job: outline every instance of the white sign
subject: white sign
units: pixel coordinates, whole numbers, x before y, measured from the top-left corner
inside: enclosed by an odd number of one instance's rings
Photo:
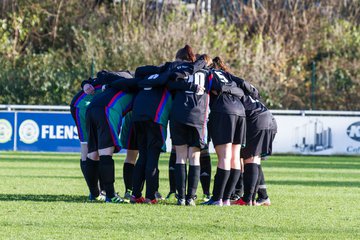
[[[273,145],[273,153],[292,153],[301,154],[324,155],[337,154],[341,155],[346,154],[360,154],[360,117],[347,117],[325,116],[282,116],[274,115],[278,125],[278,133],[275,138]]]

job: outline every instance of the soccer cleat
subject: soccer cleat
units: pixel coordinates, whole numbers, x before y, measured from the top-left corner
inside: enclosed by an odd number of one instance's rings
[[[179,198],[177,200],[177,204],[175,205],[184,206],[186,205],[186,203],[185,199]]]
[[[159,201],[165,200],[164,199],[160,193],[161,192],[156,191],[154,195],[155,196],[155,200],[156,199]]]
[[[106,196],[105,192],[101,191],[99,195],[96,197],[90,193],[88,198],[90,202],[91,201],[95,201],[104,202],[106,200]]]
[[[211,198],[209,198],[211,199],[206,202],[201,203],[201,205],[210,205],[219,206],[223,206],[223,204],[222,199],[216,201]]]
[[[116,193],[114,197],[111,198],[107,197],[106,198],[105,202],[108,203],[124,203],[124,200]]]
[[[271,204],[270,198],[269,197],[265,199],[261,198],[258,198],[256,201],[256,206],[270,206]]]
[[[241,197],[239,200],[232,202],[231,206],[232,205],[237,205],[246,206],[250,206],[253,204],[250,202],[245,202]]]
[[[231,204],[230,199],[225,199],[227,200],[223,200],[223,206],[230,206]]]
[[[98,197],[96,197],[97,202],[98,201],[105,202],[106,198],[106,192],[105,191],[101,191]]]
[[[123,198],[125,202],[129,203],[131,198],[132,194],[131,190],[127,190],[125,193]]]
[[[136,197],[132,195],[130,199],[130,203],[135,204],[140,203],[138,204],[145,203],[145,198],[143,197],[136,198]]]
[[[233,195],[232,193],[230,200],[232,201],[236,201],[240,199],[241,197],[239,194],[235,193]]]
[[[203,194],[202,200],[205,202],[209,201],[211,197],[210,194]]]
[[[157,204],[158,202],[159,201],[155,198],[152,200],[151,200],[147,198],[145,198],[145,202],[143,203],[152,204]]]
[[[186,206],[196,206],[196,204],[194,198],[190,198],[186,199],[186,203],[185,201]]]

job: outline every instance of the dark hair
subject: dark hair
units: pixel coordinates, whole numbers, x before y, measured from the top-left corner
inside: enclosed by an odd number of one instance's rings
[[[180,59],[181,60],[194,62],[195,60],[195,56],[192,49],[189,45],[185,45],[184,48],[179,49],[176,54],[176,59]]]
[[[225,65],[224,61],[218,56],[217,56],[211,61],[213,61],[213,65],[215,69],[219,69],[225,72],[230,72],[230,68],[229,67]]]

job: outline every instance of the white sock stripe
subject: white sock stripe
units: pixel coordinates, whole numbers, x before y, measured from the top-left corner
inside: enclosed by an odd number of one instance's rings
[[[266,189],[266,185],[259,185],[258,187],[261,189]]]

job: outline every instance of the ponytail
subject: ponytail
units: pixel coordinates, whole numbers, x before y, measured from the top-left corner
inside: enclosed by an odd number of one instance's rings
[[[184,47],[184,48],[179,49],[176,54],[176,59],[179,59],[185,61],[189,61],[194,62],[196,58],[191,47],[192,46],[190,46],[186,44]]]
[[[218,56],[217,56],[211,61],[213,61],[213,65],[215,69],[219,69],[225,72],[230,72],[230,68],[229,67],[225,65],[224,61]]]

